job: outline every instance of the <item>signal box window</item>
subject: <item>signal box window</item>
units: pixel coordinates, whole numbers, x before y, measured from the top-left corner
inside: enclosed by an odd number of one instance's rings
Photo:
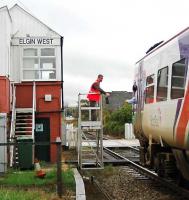
[[[24,81],[25,80],[55,80],[56,78],[56,64],[55,49],[53,48],[24,48],[23,51],[23,70],[22,72]]]
[[[146,91],[145,102],[146,104],[153,103],[154,101],[154,75],[151,75],[147,77],[146,82]]]
[[[173,99],[182,98],[184,95],[185,88],[186,76],[186,68],[187,68],[186,64],[186,60],[185,58],[183,59],[179,60],[181,61],[176,62],[172,65],[172,69],[171,86],[171,99]]]
[[[168,82],[168,67],[165,67],[163,68],[159,70],[158,69],[157,82],[157,95],[156,100],[157,102],[162,101],[166,101],[167,99]]]

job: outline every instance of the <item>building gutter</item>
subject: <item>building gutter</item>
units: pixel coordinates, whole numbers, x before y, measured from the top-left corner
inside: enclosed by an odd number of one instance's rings
[[[62,103],[61,109],[63,112],[64,108],[64,101],[63,86],[63,82],[64,84],[63,77],[63,43],[64,37],[62,36],[60,37],[60,41],[61,55],[61,87],[62,99],[61,97],[62,101],[61,103]]]

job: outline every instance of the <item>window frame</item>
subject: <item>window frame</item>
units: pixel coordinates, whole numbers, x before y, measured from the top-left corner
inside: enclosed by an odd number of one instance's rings
[[[56,81],[57,79],[57,64],[56,51],[56,47],[50,47],[42,46],[38,47],[34,46],[27,46],[29,47],[24,47],[22,48],[21,65],[21,80],[24,81],[34,81],[32,80],[39,81]],[[41,66],[41,58],[53,58],[55,63],[55,68],[49,69],[42,69]],[[33,68],[24,68],[24,58],[38,59],[38,67],[37,69]],[[38,72],[39,74],[39,79],[33,78],[34,79],[24,78],[24,72],[27,72],[25,71],[29,71]],[[42,72],[45,71],[53,71],[55,74],[55,78],[51,79],[42,79]],[[54,56],[41,56],[41,50],[44,49],[54,49]],[[37,56],[24,56],[24,50],[26,49],[36,49],[37,51]]]
[[[188,61],[187,58],[186,59],[185,57],[173,63],[172,66],[171,80],[170,95],[171,100],[183,98],[185,93],[186,80],[187,76]],[[184,66],[185,64],[184,68],[185,66],[184,72],[184,76],[173,76],[173,68],[175,64],[180,62],[180,61],[184,60]],[[184,79],[183,82],[184,80],[183,84],[183,87],[181,87],[173,86],[173,79],[175,78],[180,78]],[[183,95],[181,96],[175,96],[177,97],[173,98],[173,89],[178,89],[176,90],[182,89],[183,91]],[[181,62],[180,64],[182,64]]]
[[[154,96],[155,98],[155,74],[152,74],[146,77],[146,81],[145,96],[145,104],[149,104],[154,103],[154,98],[155,100]],[[149,88],[153,88],[153,97],[151,96],[147,96],[147,89]],[[153,82],[152,83],[148,83],[148,78],[151,78],[149,77],[153,77]],[[153,99],[151,102],[152,97]]]
[[[169,66],[165,66],[165,67],[158,69],[157,75],[157,79],[156,94],[156,102],[163,102],[168,100],[168,90],[169,86],[168,88],[169,82]],[[166,90],[166,97],[162,97],[158,96],[158,91],[159,93],[158,89],[160,88],[159,85],[159,75],[158,75],[160,71],[163,71],[161,70],[165,69],[167,68],[167,73],[166,78],[167,76],[166,84],[166,88],[165,86]]]

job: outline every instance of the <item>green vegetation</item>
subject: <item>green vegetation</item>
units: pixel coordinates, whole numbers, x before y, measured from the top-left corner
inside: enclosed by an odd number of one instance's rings
[[[38,200],[43,200],[43,199],[45,200],[44,195],[39,192],[35,191],[28,191],[26,192],[25,190],[21,190],[9,189],[9,190],[4,188],[0,188],[0,194],[1,200],[35,200],[33,199]]]
[[[44,185],[48,184],[55,183],[56,179],[56,173],[54,170],[46,173],[46,175],[44,179],[37,178],[34,171],[17,171],[9,173],[5,176],[5,178],[0,180],[0,184],[11,186],[37,186]]]
[[[103,170],[98,170],[100,169],[96,170],[88,170],[82,171],[83,175],[87,176],[88,177],[92,177],[92,176],[96,177],[94,176],[100,177],[104,177],[108,178],[108,177],[112,176],[112,175],[115,171],[116,170],[117,170],[115,167],[110,164],[110,165],[105,166]]]
[[[6,175],[6,176],[0,178],[0,182],[1,186],[0,191],[0,199],[3,200],[34,200],[32,199],[39,200],[44,200],[49,199],[52,195],[56,196],[56,180],[57,176],[56,171],[55,169],[51,169],[46,171],[46,174],[45,178],[41,179],[36,177],[35,175],[35,171],[9,171]],[[68,167],[68,169],[62,172],[63,185],[64,191],[70,190],[71,191],[75,192],[75,181],[72,169]]]
[[[5,176],[5,177],[0,179],[0,183],[1,185],[16,186],[41,186],[51,184],[56,184],[56,171],[54,168],[53,170],[47,171],[46,174],[45,178],[41,179],[36,177],[35,175],[35,171],[12,171]],[[70,168],[65,171],[62,172],[63,184],[70,188],[75,188],[75,182],[73,172]]]
[[[116,169],[114,169],[116,168],[111,165],[107,165],[107,167],[106,165],[103,171],[104,176],[109,177],[107,176],[111,176]]]
[[[62,175],[63,181],[64,186],[65,186],[70,189],[74,191],[75,191],[75,180],[72,169],[70,168],[68,168],[65,172],[64,171]]]
[[[131,123],[132,121],[132,107],[131,105],[126,103],[121,108],[116,111],[112,112],[106,110],[105,112],[104,110],[104,133],[107,134],[122,137],[124,133],[124,127],[125,123]]]

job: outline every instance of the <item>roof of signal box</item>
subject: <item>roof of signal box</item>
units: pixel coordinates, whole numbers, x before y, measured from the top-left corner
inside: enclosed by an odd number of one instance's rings
[[[27,11],[23,8],[17,4],[16,4],[9,9],[10,10],[11,10],[15,8],[17,8],[21,10],[22,11],[23,11],[28,15],[36,20],[42,25],[46,27],[48,29],[50,30],[48,31],[51,31],[60,36],[62,37],[64,37],[52,29],[40,20],[36,17]]]

